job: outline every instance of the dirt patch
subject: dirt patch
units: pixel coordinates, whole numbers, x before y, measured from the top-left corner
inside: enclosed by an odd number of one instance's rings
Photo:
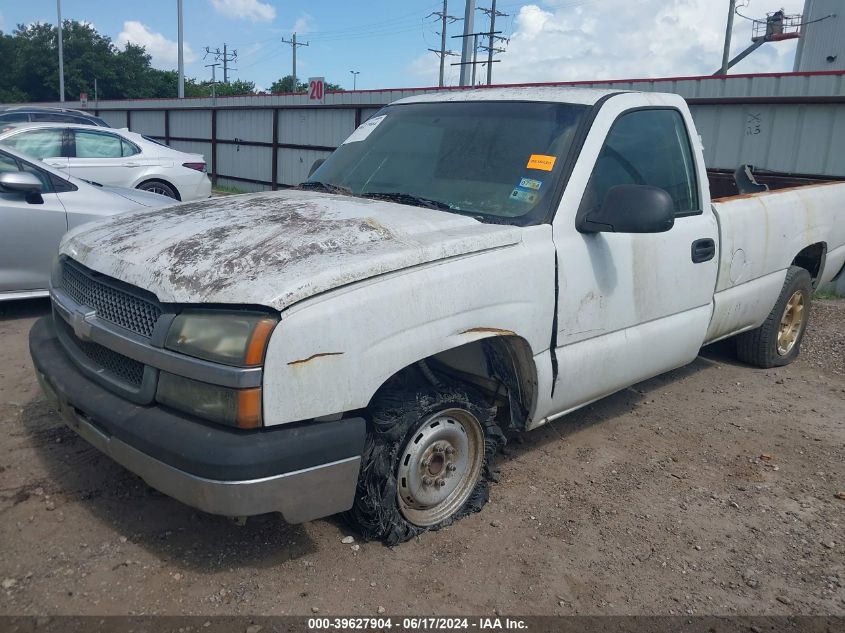
[[[488,507],[448,528],[394,548],[375,543],[340,543],[350,532],[338,517],[290,527],[273,514],[249,520],[245,527],[195,511],[161,495],[99,453],[64,427],[39,394],[27,350],[26,334],[36,315],[47,312],[45,301],[0,305],[0,343],[4,352],[0,373],[0,515],[0,580],[0,612],[8,614],[312,614],[375,614],[381,605],[388,613],[639,614],[845,614],[845,501],[835,495],[845,490],[845,378],[842,365],[845,300],[817,303],[800,360],[787,368],[761,371],[732,361],[729,342],[707,350],[691,365],[616,394],[506,446]]]

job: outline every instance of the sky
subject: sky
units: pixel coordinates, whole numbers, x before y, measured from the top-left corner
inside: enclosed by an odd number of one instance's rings
[[[266,89],[274,80],[291,73],[291,47],[281,41],[296,32],[299,41],[309,45],[297,48],[299,78],[320,76],[351,90],[356,70],[358,89],[437,86],[439,57],[425,49],[440,47],[439,22],[430,14],[443,8],[439,0],[184,0],[186,76],[210,79],[212,58],[204,50],[226,47],[239,53],[228,78],[254,81],[259,89]],[[493,68],[493,83],[536,82],[704,75],[712,74],[721,63],[728,0],[538,0],[534,2],[499,1],[496,9],[509,15],[497,18],[496,28],[507,38]],[[119,46],[129,42],[145,46],[155,68],[176,68],[177,46],[176,0],[62,0],[63,18],[90,22]],[[56,3],[52,0],[0,0],[0,30],[11,32],[19,23],[56,22]],[[731,70],[735,73],[792,71],[795,40],[765,45]],[[787,13],[801,13],[803,0],[739,0],[740,12],[755,19],[783,7]],[[750,44],[752,21],[735,17],[732,55]],[[462,23],[458,20],[447,27],[448,47],[459,52]],[[463,18],[465,0],[449,0],[448,13]],[[447,65],[446,84],[457,84],[458,69]],[[477,10],[475,30],[487,29],[487,18]],[[489,7],[490,0],[477,0],[478,7]]]

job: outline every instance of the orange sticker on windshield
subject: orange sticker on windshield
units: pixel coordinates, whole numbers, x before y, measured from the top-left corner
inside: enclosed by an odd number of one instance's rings
[[[526,167],[530,169],[536,169],[546,171],[552,171],[556,160],[555,156],[535,154],[532,154],[529,159]]]

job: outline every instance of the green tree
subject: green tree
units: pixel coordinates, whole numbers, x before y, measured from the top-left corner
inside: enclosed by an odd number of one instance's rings
[[[303,93],[308,91],[308,84],[297,79],[297,89],[293,90],[293,79],[292,75],[288,75],[272,83],[268,92],[275,94],[296,93]],[[326,91],[344,91],[340,85],[329,82],[325,82],[325,87]]]
[[[292,75],[287,75],[280,79],[273,82],[268,90],[274,94],[297,93],[302,93],[307,92],[308,87],[307,84],[297,80],[296,88],[294,88]]]

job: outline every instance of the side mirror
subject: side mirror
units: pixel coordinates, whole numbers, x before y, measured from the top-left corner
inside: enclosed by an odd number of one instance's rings
[[[657,233],[668,231],[673,227],[675,214],[673,199],[664,189],[646,185],[616,185],[608,191],[600,209],[591,212],[584,217],[577,229],[582,232]]]
[[[321,159],[316,159],[312,165],[308,173],[308,177],[310,178],[319,167],[325,162],[325,158],[319,158]]]
[[[19,193],[29,195],[40,193],[43,186],[41,180],[33,174],[28,172],[16,171],[18,172],[8,172],[0,173],[0,190],[12,193]]]

